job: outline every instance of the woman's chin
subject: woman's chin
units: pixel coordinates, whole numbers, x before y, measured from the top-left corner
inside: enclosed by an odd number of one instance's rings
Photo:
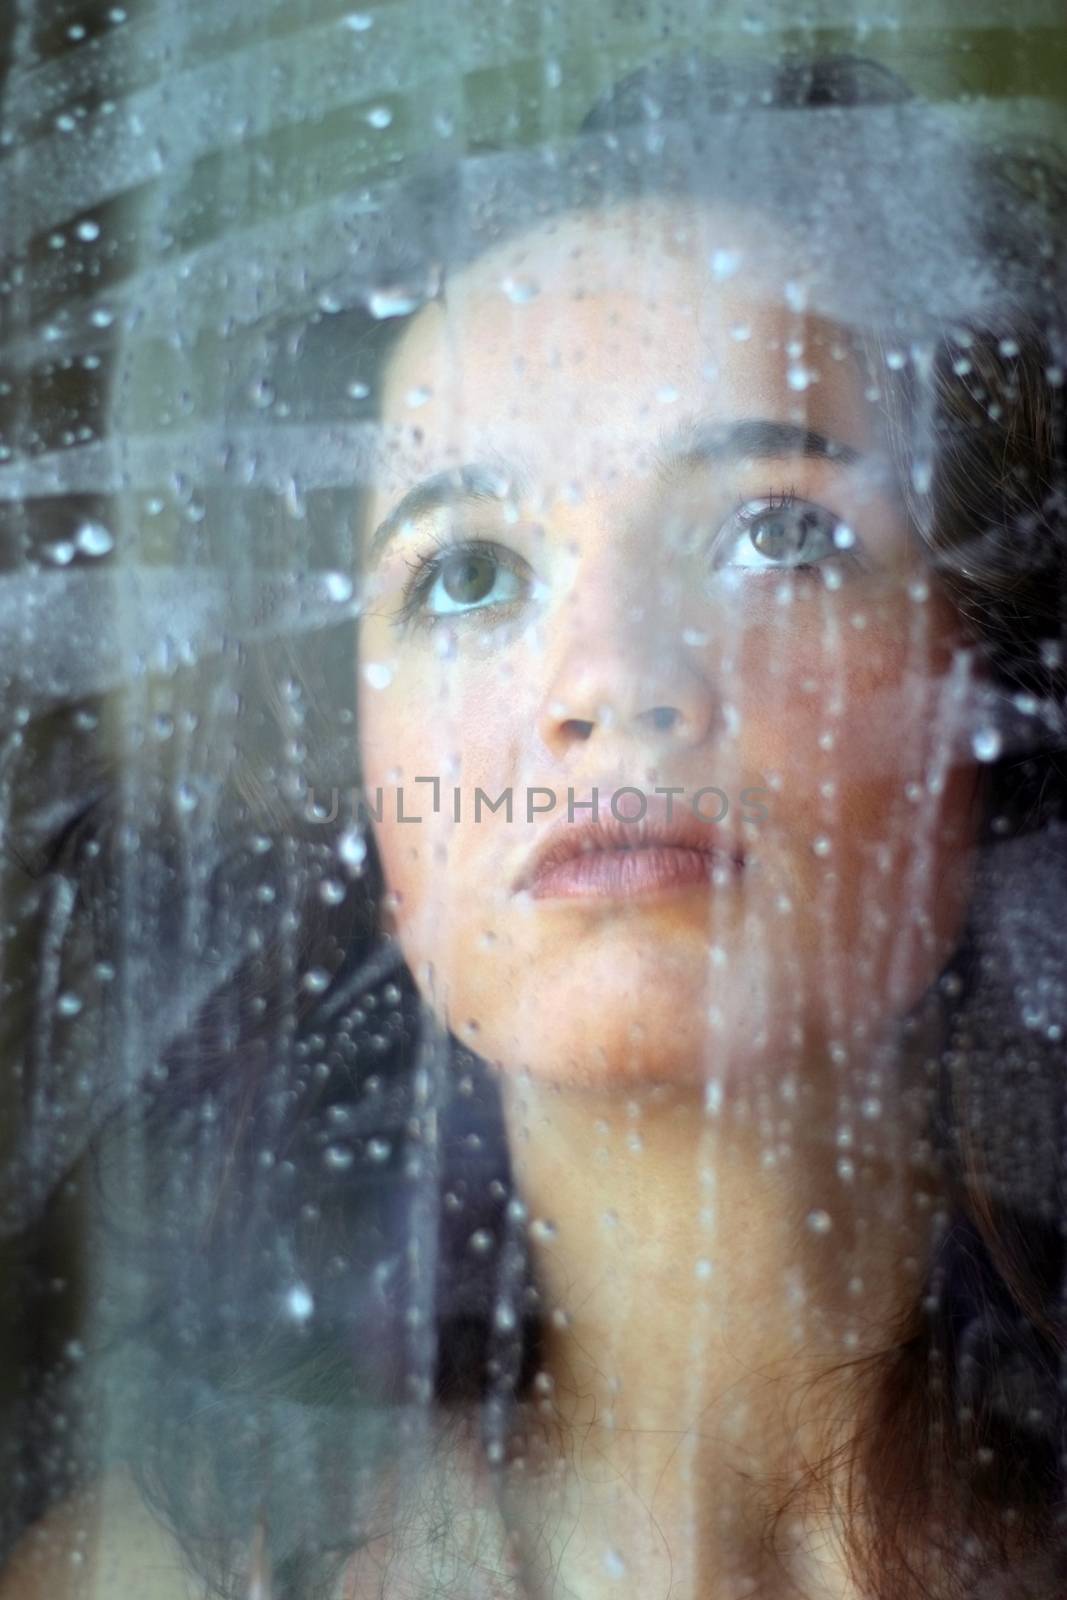
[[[706,933],[701,940],[679,941],[666,948],[612,941],[609,950],[595,944],[510,966],[506,988],[461,984],[453,989],[449,1010],[453,1032],[508,1077],[527,1073],[538,1080],[588,1089],[609,1086],[666,1083],[702,1090],[707,1081],[756,1073],[788,1054],[789,1038],[776,1004],[756,1006],[737,977],[711,963]]]
[[[731,1098],[800,1076],[815,1090],[820,1061],[830,1061],[830,1039],[874,1038],[888,1017],[901,1014],[936,976],[937,964],[916,956],[913,971],[889,973],[888,949],[862,965],[843,942],[827,952],[811,927],[776,919],[708,922],[706,918],[661,914],[586,920],[564,932],[553,920],[474,922],[459,918],[453,926],[448,967],[434,966],[432,1003],[457,1038],[509,1079],[524,1076],[590,1091],[606,1087],[669,1084]],[[849,1069],[826,1067],[827,1083]]]

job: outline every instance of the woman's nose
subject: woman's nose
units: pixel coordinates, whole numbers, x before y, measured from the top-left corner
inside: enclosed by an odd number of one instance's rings
[[[722,701],[702,663],[676,637],[644,642],[639,629],[631,629],[629,634],[588,631],[572,637],[547,683],[540,720],[541,739],[554,756],[562,756],[573,746],[595,738],[627,743],[664,742],[686,746],[697,745],[712,736],[722,718]]]

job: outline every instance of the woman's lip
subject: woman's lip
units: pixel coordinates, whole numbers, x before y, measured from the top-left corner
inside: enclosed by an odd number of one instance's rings
[[[566,816],[558,816],[539,837],[512,889],[541,898],[564,891],[568,896],[626,894],[711,882],[713,869],[720,865],[740,874],[745,864],[745,852],[728,830],[688,806],[677,805],[669,796],[659,792],[642,797],[642,814],[631,819],[597,809],[588,817],[575,818],[578,801]],[[640,863],[630,858],[642,855],[654,858]]]
[[[594,850],[571,856],[564,860],[548,863],[532,876],[526,887],[532,898],[623,898],[710,886],[716,869],[729,874],[729,881],[740,876],[741,867],[737,860],[720,853],[691,847],[656,843],[644,847]]]

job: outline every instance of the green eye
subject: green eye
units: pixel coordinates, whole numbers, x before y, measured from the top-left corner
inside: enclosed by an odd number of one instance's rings
[[[750,535],[751,543],[759,554],[775,561],[795,562],[805,554],[810,556],[818,541],[811,534],[817,534],[821,521],[817,513],[787,509],[771,511],[752,528]]]
[[[856,560],[850,553],[852,534],[831,511],[816,505],[799,501],[792,494],[779,500],[749,502],[739,508],[731,520],[732,536],[724,535],[714,564],[719,567],[753,571],[814,572],[831,557]]]
[[[400,614],[402,621],[430,625],[439,620],[513,605],[531,592],[532,578],[516,555],[502,547],[488,542],[472,540],[459,542],[417,562],[413,576],[406,588]]]
[[[491,556],[478,552],[461,551],[445,559],[441,567],[437,583],[431,593],[432,598],[439,592],[444,604],[438,603],[433,609],[442,612],[452,607],[463,608],[476,605],[486,600],[491,594],[498,576],[498,565]]]

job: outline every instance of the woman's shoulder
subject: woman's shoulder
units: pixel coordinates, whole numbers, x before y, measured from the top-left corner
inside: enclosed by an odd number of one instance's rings
[[[55,1506],[23,1535],[0,1574],[0,1600],[126,1600],[203,1600],[204,1590],[191,1573],[174,1538],[147,1506],[129,1473],[120,1468],[106,1473],[83,1490]]]

